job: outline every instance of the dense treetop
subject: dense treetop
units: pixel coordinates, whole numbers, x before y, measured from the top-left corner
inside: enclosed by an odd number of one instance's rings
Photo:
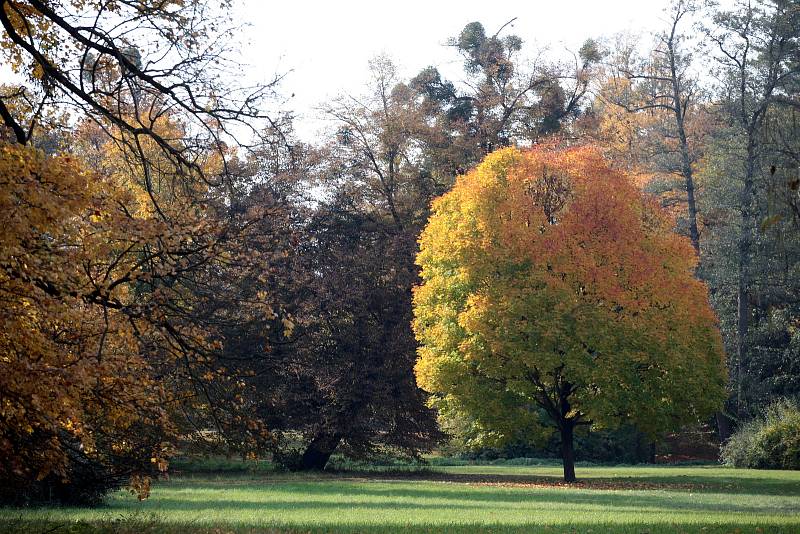
[[[459,178],[452,190],[434,202],[431,218],[420,238],[421,285],[415,290],[415,329],[420,345],[416,373],[419,385],[433,394],[432,401],[445,419],[471,420],[477,438],[512,439],[540,425],[614,425],[629,419],[648,432],[678,427],[713,412],[725,395],[725,365],[716,318],[708,303],[706,286],[692,276],[697,261],[689,241],[672,231],[673,222],[654,201],[634,186],[624,174],[611,170],[599,152],[590,146],[561,149],[545,145],[526,151],[510,148],[491,153],[475,170]]]

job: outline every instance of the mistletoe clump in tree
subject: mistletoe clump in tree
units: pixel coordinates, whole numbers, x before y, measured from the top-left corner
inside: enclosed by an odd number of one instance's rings
[[[433,202],[432,215],[420,239],[421,285],[414,291],[415,333],[421,345],[415,370],[418,384],[429,393],[444,422],[482,443],[548,435],[554,426],[560,432],[565,481],[575,481],[573,435],[578,425],[611,426],[626,421],[651,434],[703,418],[717,410],[725,397],[725,363],[716,319],[708,303],[706,287],[692,275],[696,260],[690,242],[672,231],[673,221],[623,175],[610,169],[596,149],[543,147],[524,152],[511,148],[492,153],[473,171],[459,178],[453,190]]]

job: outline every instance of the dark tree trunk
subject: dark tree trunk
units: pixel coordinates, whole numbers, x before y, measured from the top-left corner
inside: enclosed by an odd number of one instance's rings
[[[689,143],[686,133],[684,121],[686,110],[684,106],[675,65],[675,58],[674,53],[670,53],[670,59],[672,68],[673,98],[674,105],[673,110],[675,115],[681,158],[681,173],[684,177],[687,195],[689,231],[689,236],[696,255],[700,255],[699,236],[697,221],[697,212],[694,182]]]
[[[314,437],[307,447],[303,454],[300,466],[301,470],[323,470],[341,440],[341,436],[337,434],[330,434],[325,432],[321,432]]]
[[[754,180],[757,154],[754,139],[755,133],[749,132],[749,137],[743,187],[740,196],[741,227],[738,246],[739,252],[738,267],[737,308],[737,340],[736,385],[737,397],[736,416],[741,417],[743,413],[743,398],[742,384],[745,364],[748,353],[748,336],[750,309],[749,305],[751,249],[754,220],[752,211],[754,192]]]
[[[551,420],[559,430],[560,434],[562,460],[563,464],[564,481],[570,483],[576,481],[575,470],[574,437],[574,430],[577,425],[588,425],[592,423],[584,418],[584,413],[572,409],[569,399],[576,389],[572,384],[562,378],[564,363],[553,371],[551,375],[555,380],[555,388],[550,388],[545,385],[538,370],[534,368],[528,375],[531,381],[538,389],[539,393],[536,399],[537,404],[547,412]],[[548,390],[555,390],[557,397],[553,398],[548,395]]]
[[[564,479],[567,482],[574,482],[576,479],[574,462],[575,464],[574,445],[573,441],[574,435],[574,424],[570,421],[564,421],[560,427],[561,447],[563,465]]]
[[[716,421],[718,433],[718,436],[720,443],[725,443],[729,439],[733,432],[733,426],[731,418],[724,413],[725,412],[720,411],[715,414]]]
[[[698,265],[695,273],[698,279],[703,280],[700,269],[700,239],[697,221],[697,211],[691,153],[685,126],[685,117],[690,96],[681,85],[676,62],[676,45],[675,38],[677,25],[682,15],[681,11],[673,21],[672,33],[667,41],[670,66],[670,77],[673,91],[672,98],[673,102],[672,109],[674,113],[678,136],[681,159],[681,172],[685,180],[687,196],[689,235],[692,245],[698,258]],[[730,419],[721,412],[717,412],[715,416],[721,441],[727,440],[730,435]],[[651,463],[655,463],[655,453],[653,453]]]

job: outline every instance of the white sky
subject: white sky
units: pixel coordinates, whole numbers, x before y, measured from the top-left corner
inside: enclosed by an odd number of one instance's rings
[[[668,0],[541,0],[511,1],[463,0],[459,1],[413,0],[390,2],[350,0],[336,1],[285,0],[277,2],[266,0],[242,0],[233,15],[235,19],[252,25],[242,34],[244,61],[251,66],[245,75],[249,81],[266,81],[276,73],[288,73],[281,85],[281,91],[288,99],[284,107],[294,110],[299,119],[296,125],[299,135],[309,141],[320,124],[313,107],[342,92],[358,93],[368,78],[367,61],[384,52],[398,63],[401,76],[412,76],[426,66],[433,65],[456,76],[462,62],[455,51],[443,45],[447,38],[456,36],[467,23],[479,20],[491,35],[512,18],[518,18],[503,34],[517,33],[524,41],[523,52],[548,46],[554,53],[568,49],[576,51],[586,38],[606,36],[622,31],[630,31],[644,35],[663,26],[663,12]]]
[[[448,38],[457,36],[467,23],[477,21],[483,24],[488,34],[493,34],[504,24],[516,16],[516,21],[504,30],[503,35],[516,34],[524,40],[523,53],[531,54],[546,47],[555,55],[577,50],[588,37],[598,38],[627,30],[644,37],[665,25],[664,9],[669,0],[508,0],[501,2],[486,0],[410,0],[390,2],[355,0],[323,1],[301,0],[238,0],[231,15],[234,24],[248,24],[240,36],[243,63],[250,66],[242,70],[240,83],[244,85],[270,81],[278,73],[286,75],[279,89],[286,101],[274,104],[277,110],[292,110],[297,118],[295,125],[301,140],[312,141],[323,124],[315,107],[341,93],[360,94],[368,80],[368,60],[380,54],[386,54],[395,61],[401,78],[410,77],[429,65],[437,66],[449,80],[458,81],[462,60],[454,50],[443,45]],[[13,77],[7,64],[0,64],[0,82],[11,82]]]

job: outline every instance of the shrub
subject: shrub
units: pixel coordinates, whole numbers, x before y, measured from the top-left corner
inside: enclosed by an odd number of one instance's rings
[[[723,447],[721,452],[723,463],[737,467],[765,469],[800,469],[800,406],[796,400],[782,399],[771,404],[762,415],[741,426]]]

